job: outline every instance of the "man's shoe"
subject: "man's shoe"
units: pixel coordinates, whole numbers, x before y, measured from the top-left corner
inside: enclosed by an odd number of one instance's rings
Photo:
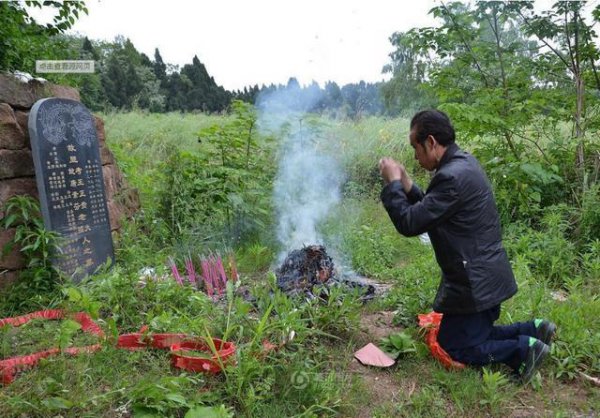
[[[553,336],[554,336],[557,328],[556,324],[547,320],[536,319],[534,322],[536,329],[536,338],[542,342],[547,345],[551,345]]]
[[[522,383],[525,384],[529,382],[545,358],[550,352],[550,347],[536,338],[530,337],[529,342],[529,348],[525,362],[522,365],[520,371]]]

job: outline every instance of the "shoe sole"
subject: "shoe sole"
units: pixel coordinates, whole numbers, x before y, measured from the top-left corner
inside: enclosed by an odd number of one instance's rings
[[[522,383],[525,384],[529,382],[533,376],[534,372],[539,368],[545,358],[550,352],[550,349],[545,343],[543,348],[537,355],[533,360],[533,364],[531,368],[527,373],[522,376]]]
[[[546,332],[538,338],[541,341],[547,345],[549,345],[552,343],[552,339],[555,334],[557,327],[554,323],[550,323],[550,324],[546,330]]]

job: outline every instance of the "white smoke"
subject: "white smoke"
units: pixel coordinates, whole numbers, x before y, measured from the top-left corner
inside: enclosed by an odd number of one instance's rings
[[[277,237],[281,245],[280,262],[292,250],[301,248],[305,245],[325,244],[318,230],[319,223],[325,219],[331,210],[341,199],[340,189],[343,179],[343,174],[337,161],[332,156],[326,155],[318,147],[318,132],[306,123],[305,112],[313,107],[320,99],[321,92],[313,94],[299,94],[298,89],[286,89],[267,94],[258,98],[257,103],[259,110],[259,128],[265,132],[278,136],[280,140],[278,171],[274,186],[274,203],[278,219]]]

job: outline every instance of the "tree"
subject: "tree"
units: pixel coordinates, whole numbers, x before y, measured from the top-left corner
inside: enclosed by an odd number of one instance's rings
[[[126,75],[122,63],[114,53],[108,57],[101,75],[102,84],[109,103],[118,108],[123,108],[130,107],[131,101],[127,95],[124,85],[127,83]]]
[[[392,63],[388,69],[394,71],[394,77],[384,88],[387,103],[391,102],[396,91],[404,89],[406,96],[417,95],[421,91],[427,91],[435,95],[445,109],[451,113],[462,132],[472,136],[487,134],[497,135],[503,138],[510,151],[517,157],[519,153],[514,144],[514,135],[524,135],[517,129],[524,127],[541,110],[536,106],[542,104],[530,100],[535,89],[534,80],[530,77],[531,57],[537,47],[519,29],[518,11],[523,2],[480,2],[473,8],[458,1],[433,8],[430,13],[442,21],[439,27],[414,29],[392,37],[398,48],[392,55]]]
[[[323,103],[323,110],[327,109],[334,110],[338,109],[342,106],[343,100],[341,90],[337,83],[333,82],[326,82],[325,85],[325,97]]]
[[[192,110],[197,109],[205,111],[221,111],[225,109],[229,102],[229,94],[221,87],[216,84],[213,77],[209,76],[205,66],[200,61],[197,56],[193,57],[192,64],[186,64],[181,71],[181,75],[185,75],[191,83],[191,89],[186,92],[186,110]]]
[[[25,6],[20,2],[14,1],[0,2],[0,70],[19,70],[33,73],[35,68],[35,60],[56,58],[60,56],[61,50],[55,43],[49,41],[55,36],[72,27],[81,12],[87,15],[88,11],[83,1],[46,1],[28,0],[26,6],[48,10],[55,10],[52,23],[44,25],[38,23],[30,15]]]
[[[100,60],[100,56],[87,36],[83,40],[81,57],[84,58],[91,59],[95,61],[99,61]]]
[[[586,5],[586,1],[557,1],[551,9],[538,14],[534,12],[531,4],[526,5],[519,9],[519,13],[525,24],[525,29],[528,34],[534,36],[546,47],[546,52],[540,57],[540,62],[546,64],[542,68],[549,70],[549,64],[562,69],[563,77],[567,77],[575,94],[575,103],[573,115],[575,136],[578,141],[576,159],[577,166],[583,169],[585,161],[585,148],[584,140],[585,128],[583,122],[585,115],[585,76],[587,71],[593,74],[593,80],[596,89],[600,91],[600,81],[595,63],[600,56],[600,51],[595,42],[596,34],[581,14]],[[600,17],[600,8],[596,7],[594,14],[596,18]]]
[[[402,32],[396,32],[388,39],[396,49],[390,54],[391,63],[383,67],[383,73],[389,73],[393,78],[382,86],[382,95],[385,106],[389,113],[394,114],[403,113],[412,113],[416,110],[425,107],[431,107],[435,102],[433,95],[424,88],[425,78],[431,64],[429,60],[421,59],[419,50],[413,43],[413,39]]]
[[[167,75],[166,69],[167,68],[157,47],[155,50],[154,56],[153,71],[156,77],[160,81],[162,89],[166,87]]]
[[[186,93],[193,87],[191,82],[187,76],[176,71],[168,75],[166,102],[166,111],[176,111],[178,110],[183,111],[187,109]]]
[[[113,44],[107,49],[107,58],[102,68],[101,78],[105,93],[109,103],[118,108],[129,109],[137,107],[155,112],[165,111],[166,104],[165,91],[161,91],[161,84],[154,72],[155,66],[145,54],[139,53],[131,41],[118,35]]]
[[[94,60],[95,66],[95,73],[91,74],[82,74],[78,75],[77,86],[80,92],[82,102],[89,108],[95,111],[100,110],[105,106],[106,99],[99,72],[101,65],[101,58],[98,51],[86,36],[82,41],[79,57],[84,60]]]
[[[154,74],[151,67],[145,66],[140,66],[136,68],[137,76],[141,83],[141,88],[136,97],[134,103],[139,107],[143,109],[147,109],[151,112],[164,112],[166,104],[166,99],[160,88],[160,82]]]
[[[106,96],[110,104],[119,108],[131,109],[136,101],[136,97],[142,89],[143,84],[136,68],[141,66],[141,57],[129,39],[125,39],[122,37],[117,37],[114,42],[102,71],[101,77]]]

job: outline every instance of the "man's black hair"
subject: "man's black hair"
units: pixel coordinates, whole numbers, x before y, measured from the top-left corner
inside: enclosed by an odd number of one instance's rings
[[[412,119],[410,125],[411,130],[416,127],[415,131],[416,135],[416,141],[421,144],[423,144],[428,136],[432,135],[440,145],[445,146],[449,145],[455,142],[455,131],[448,116],[444,112],[433,109],[421,111],[415,114]]]

